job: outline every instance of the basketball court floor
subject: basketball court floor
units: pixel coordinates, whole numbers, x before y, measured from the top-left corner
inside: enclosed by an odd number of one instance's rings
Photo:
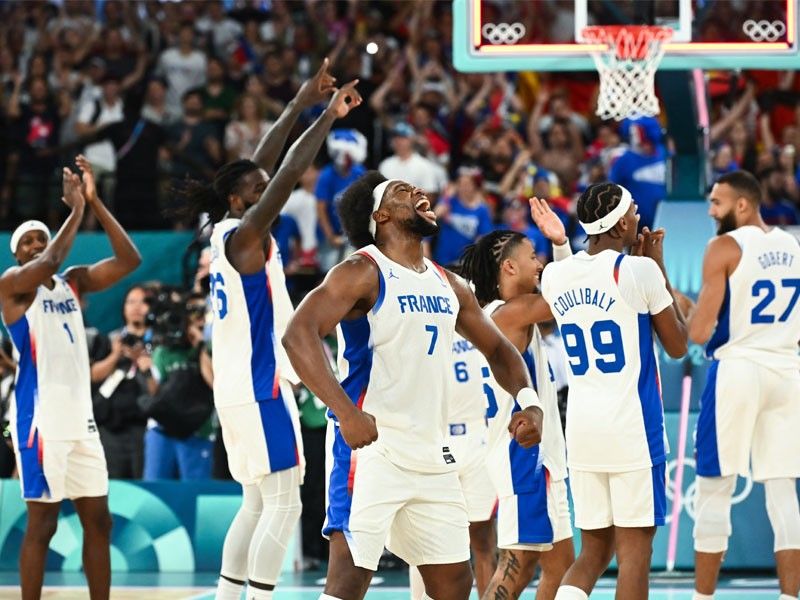
[[[213,600],[216,575],[212,574],[115,574],[111,596],[112,600]],[[776,579],[766,577],[734,576],[723,579],[714,598],[746,600],[776,599],[779,594]],[[274,596],[276,600],[316,600],[322,590],[324,572],[309,572],[283,577]],[[651,575],[650,600],[691,600],[693,588],[691,574],[663,576],[658,574]],[[376,576],[366,598],[377,600],[409,600],[408,575],[400,570],[380,574]],[[88,598],[88,593],[79,574],[52,575],[48,573],[43,600],[83,600]],[[18,599],[17,573],[0,573],[0,600]],[[591,600],[610,600],[614,598],[615,578],[603,578],[591,596]],[[531,587],[521,598],[531,600],[535,597],[535,588]],[[478,599],[474,591],[470,599]]]

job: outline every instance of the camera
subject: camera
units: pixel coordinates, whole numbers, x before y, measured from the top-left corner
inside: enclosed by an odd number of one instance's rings
[[[153,344],[175,348],[187,346],[186,332],[189,322],[189,314],[184,297],[178,290],[166,288],[161,290],[149,300],[149,310],[144,322],[153,331]]]
[[[121,344],[129,347],[133,347],[144,340],[141,337],[127,331],[120,339]]]

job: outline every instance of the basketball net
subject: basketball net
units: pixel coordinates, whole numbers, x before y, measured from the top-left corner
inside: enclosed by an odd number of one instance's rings
[[[619,121],[629,117],[658,115],[660,110],[654,87],[655,72],[664,54],[664,43],[672,37],[673,32],[670,28],[655,26],[590,26],[582,29],[583,43],[604,45],[605,49],[591,52],[600,77],[600,85],[596,114],[605,120],[613,119]]]

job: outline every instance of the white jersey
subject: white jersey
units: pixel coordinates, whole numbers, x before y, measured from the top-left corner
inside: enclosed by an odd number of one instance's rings
[[[660,313],[672,303],[663,275],[654,261],[645,257],[627,256],[609,249],[594,255],[580,252],[569,258],[547,265],[542,275],[542,294],[549,304],[557,321],[569,360],[568,376],[569,382],[566,441],[568,462],[571,469],[600,472],[626,472],[663,464],[667,454],[657,360],[655,352],[651,315]]]
[[[455,469],[454,460],[446,445],[447,406],[453,384],[452,346],[459,307],[458,300],[442,268],[425,258],[426,272],[418,273],[390,260],[372,244],[357,252],[375,262],[379,271],[379,293],[375,304],[366,315],[357,319],[342,321],[337,328],[339,372],[344,390],[355,404],[375,417],[379,435],[378,440],[367,448],[381,453],[399,466],[419,472],[437,472]]]
[[[545,466],[553,480],[562,480],[566,478],[563,435],[561,431],[556,392],[546,355],[541,345],[541,337],[536,327],[529,347],[522,355],[543,409],[543,435],[541,444],[525,449],[509,435],[508,424],[513,414],[522,409],[515,400],[495,379],[486,362],[483,369],[485,394],[487,405],[489,447],[487,462],[492,480],[499,498],[532,492],[538,484],[535,472]],[[495,300],[484,307],[484,312],[489,316],[503,304],[503,300]]]
[[[271,241],[270,258],[267,263],[267,270],[274,307],[274,325],[277,355],[277,361],[280,377],[295,385],[301,384],[299,377],[292,366],[284,347],[280,341],[294,312],[294,308],[287,289],[283,263],[277,242],[274,237],[270,236]]]
[[[726,282],[726,291],[715,331],[707,346],[707,356],[712,359],[747,358],[770,368],[799,369],[798,342],[800,338],[800,312],[795,306],[800,296],[800,246],[792,235],[777,228],[764,232],[760,227],[744,226],[728,233],[740,246],[742,254],[738,265]]]
[[[226,238],[239,227],[240,219],[225,219],[214,226],[211,238],[212,257],[210,267],[210,279],[214,318],[212,328],[212,357],[214,376],[214,396],[216,408],[223,408],[258,403],[261,413],[270,463],[269,472],[290,468],[299,463],[295,428],[293,422],[294,398],[281,395],[276,332],[277,324],[281,319],[275,315],[280,304],[275,300],[276,285],[283,285],[282,280],[274,281],[276,260],[275,245],[271,244],[270,255],[264,269],[252,274],[240,274],[228,260],[225,251]]]
[[[530,372],[533,386],[537,393],[543,408],[543,422],[547,424],[543,428],[540,446],[544,456],[544,464],[549,471],[551,480],[556,481],[566,479],[567,475],[566,452],[564,435],[561,425],[561,419],[558,403],[557,387],[554,372],[548,357],[548,351],[538,327],[534,325],[532,338],[525,357],[526,363]]]
[[[456,333],[453,340],[452,352],[454,384],[451,393],[448,397],[448,421],[451,425],[470,423],[485,419],[486,415],[486,400],[483,384],[482,368],[486,367],[486,362],[480,351],[475,348],[473,344]]]
[[[14,357],[17,362],[14,399],[10,418],[20,449],[33,448],[38,439],[40,453],[47,440],[72,441],[99,437],[93,415],[90,385],[90,370],[85,330],[79,301],[76,294],[63,276],[56,274],[53,278],[54,288],[50,289],[43,285],[39,286],[34,300],[23,316],[13,324],[6,324],[14,346]]]

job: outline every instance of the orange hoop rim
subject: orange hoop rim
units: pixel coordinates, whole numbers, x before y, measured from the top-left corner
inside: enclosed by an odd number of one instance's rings
[[[644,60],[647,56],[650,43],[654,41],[659,44],[670,39],[674,33],[671,28],[662,26],[642,25],[595,25],[584,27],[581,33],[587,43],[599,44],[603,43],[608,45],[608,51],[613,47],[618,57],[622,59]],[[631,37],[638,40],[639,44],[624,44],[623,42]]]

